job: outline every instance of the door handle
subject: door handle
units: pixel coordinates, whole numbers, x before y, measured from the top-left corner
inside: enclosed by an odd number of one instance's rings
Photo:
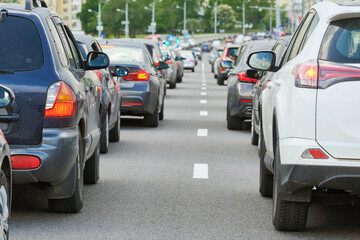
[[[271,89],[271,88],[275,86],[274,82],[269,82],[267,85],[267,87]]]
[[[275,79],[275,83],[278,87],[279,86],[282,84],[282,80],[278,79],[276,81]]]

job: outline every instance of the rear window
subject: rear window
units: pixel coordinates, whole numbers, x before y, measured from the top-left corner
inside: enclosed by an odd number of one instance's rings
[[[320,51],[319,55],[319,59],[333,62],[344,63],[360,63],[360,18],[356,18],[352,19],[348,19],[335,21],[330,24],[325,34]]]
[[[106,45],[102,45],[101,47],[105,53],[109,56],[111,62],[134,62],[138,63],[139,62],[143,62],[143,55],[141,49],[142,48],[130,46],[120,46]]]
[[[0,22],[0,70],[17,71],[27,71],[39,69],[43,66],[44,60],[41,40],[37,28],[33,22],[24,18],[11,16],[8,16],[4,22]]]

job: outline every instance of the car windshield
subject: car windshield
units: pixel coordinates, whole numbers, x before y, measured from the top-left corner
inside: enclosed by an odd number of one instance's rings
[[[142,62],[143,58],[142,52],[140,47],[117,45],[103,45],[101,46],[103,50],[109,57],[111,62]]]
[[[41,41],[38,30],[37,29],[33,22],[24,18],[8,16],[5,21],[0,24],[0,32],[1,30],[0,39],[0,70],[13,71],[27,71],[39,69],[43,66],[44,59]]]

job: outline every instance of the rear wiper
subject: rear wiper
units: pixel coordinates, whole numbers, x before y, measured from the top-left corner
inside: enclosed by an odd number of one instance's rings
[[[5,74],[10,74],[15,72],[11,70],[6,70],[0,69],[0,73]]]

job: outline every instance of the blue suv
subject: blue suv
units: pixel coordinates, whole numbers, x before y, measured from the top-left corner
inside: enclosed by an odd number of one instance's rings
[[[101,52],[88,52],[87,61],[83,61],[75,40],[70,30],[56,13],[47,8],[44,1],[38,7],[36,1],[26,0],[25,6],[17,4],[0,4],[0,43],[0,83],[12,89],[16,96],[14,103],[0,117],[0,127],[3,131],[11,149],[11,162],[17,168],[12,170],[14,184],[31,183],[43,189],[49,201],[49,208],[56,212],[79,212],[83,204],[83,183],[96,183],[99,178],[99,154],[101,95],[101,84],[98,77],[92,70],[106,68],[110,62],[107,55]]]

